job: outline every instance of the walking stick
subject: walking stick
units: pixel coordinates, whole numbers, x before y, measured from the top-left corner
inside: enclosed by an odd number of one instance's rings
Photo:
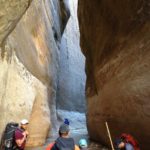
[[[107,131],[109,138],[111,144],[112,150],[115,150],[113,144],[110,132],[108,125],[108,123],[106,121],[105,123],[107,130]]]

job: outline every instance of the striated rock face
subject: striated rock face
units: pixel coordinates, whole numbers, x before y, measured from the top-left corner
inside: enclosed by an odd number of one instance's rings
[[[28,142],[28,146],[33,146],[40,145],[44,143],[50,127],[51,125],[50,119],[52,115],[50,117],[50,111],[55,112],[55,108],[50,110],[49,107],[53,108],[52,105],[55,105],[57,81],[58,59],[58,44],[61,39],[62,34],[69,16],[69,9],[66,1],[50,0],[40,1],[42,0],[33,0],[31,4],[30,1],[25,0],[19,1],[16,0],[7,2],[0,0],[0,8],[2,8],[0,11],[1,18],[0,19],[0,41],[1,45],[0,50],[0,108],[1,111],[0,116],[0,136],[7,122],[12,121],[19,122],[21,118],[26,118],[30,120],[29,131],[30,133]],[[26,10],[29,6],[29,8],[26,12]]]
[[[87,88],[86,90],[88,99],[88,111],[87,120],[89,133],[92,139],[103,142],[109,146],[109,140],[106,132],[105,121],[108,121],[113,140],[118,135],[123,132],[131,133],[132,135],[136,137],[140,144],[141,149],[147,150],[149,149],[150,127],[149,129],[150,121],[150,103],[149,99],[150,95],[150,22],[150,4],[148,0],[143,1],[141,0],[117,0],[113,1],[103,0],[99,1],[99,0],[90,1],[80,0],[78,13],[81,35],[81,45],[86,58]]]
[[[14,1],[8,0],[0,0],[0,45],[2,45],[6,38],[9,34],[15,27],[17,23],[24,13],[29,6],[32,0],[12,0]]]
[[[45,142],[46,135],[49,130],[50,122],[50,114],[48,104],[47,91],[47,87],[44,85],[30,73],[27,70],[19,61],[14,54],[11,58],[9,62],[5,60],[1,61],[0,69],[2,70],[0,76],[1,80],[0,93],[0,100],[1,98],[0,105],[0,111],[1,109],[0,119],[1,133],[7,121],[8,122],[13,121],[19,122],[22,118],[26,118],[30,120],[30,124],[29,129],[31,136],[34,136],[34,140],[32,139],[32,137],[30,141],[32,146],[35,142],[36,139],[36,144],[41,144]],[[42,131],[38,128],[45,126],[45,127]],[[36,126],[33,126],[33,122],[34,124]]]
[[[69,1],[70,9],[71,16],[68,22],[62,38],[61,41],[59,56],[59,70],[58,74],[57,103],[57,108],[66,110],[75,111],[85,112],[85,108],[86,104],[85,103],[85,82],[86,78],[84,69],[85,65],[85,59],[81,51],[79,44],[79,30],[77,16],[77,5],[78,1],[76,0],[72,0],[74,1]]]
[[[61,39],[61,33],[63,32],[64,24],[62,24],[61,20],[61,16],[59,16],[59,13],[61,14],[60,7],[57,1],[53,2],[49,1],[43,1],[42,3],[39,1],[33,1],[29,9],[23,17],[9,38],[9,43],[15,47],[16,54],[17,56],[23,64],[27,67],[30,72],[45,84],[49,84],[51,79],[51,70],[52,66],[50,63],[54,60],[55,62],[55,57],[57,56],[50,56],[52,55],[56,55],[57,51],[52,49],[58,49],[57,47],[57,43],[55,43]],[[53,54],[53,51],[56,51],[55,54]],[[58,12],[58,13],[54,13],[55,11]]]

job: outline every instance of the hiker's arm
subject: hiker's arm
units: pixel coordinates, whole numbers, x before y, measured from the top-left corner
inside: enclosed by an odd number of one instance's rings
[[[80,149],[76,144],[75,146],[75,150],[80,150]]]
[[[28,134],[26,131],[22,133],[19,131],[20,132],[16,132],[15,139],[16,137],[15,143],[16,141],[17,146],[20,147],[26,139]]]
[[[17,139],[16,142],[17,146],[20,147],[26,139],[26,135],[23,135],[25,136],[21,139]]]

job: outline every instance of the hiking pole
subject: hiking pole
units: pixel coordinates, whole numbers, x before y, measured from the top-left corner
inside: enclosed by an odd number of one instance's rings
[[[106,121],[105,123],[107,130],[107,131],[109,138],[111,144],[112,150],[115,150],[113,144],[110,132],[108,125],[108,123]]]

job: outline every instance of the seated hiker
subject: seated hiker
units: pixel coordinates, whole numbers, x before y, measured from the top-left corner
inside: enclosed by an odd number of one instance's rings
[[[59,136],[56,140],[55,143],[51,149],[52,150],[74,150],[76,148],[78,147],[75,147],[75,143],[73,138],[69,137],[69,133],[70,129],[69,130],[69,125],[63,123],[60,127],[59,130]]]
[[[28,134],[27,127],[29,123],[28,120],[24,119],[22,120],[21,120],[20,124],[20,128],[17,128],[15,131],[15,141],[17,146],[17,150],[24,150],[26,142],[26,141]]]
[[[121,139],[117,139],[116,142],[115,146],[116,144],[116,149],[119,150],[123,149],[124,150],[134,150],[133,146],[129,143],[127,143]]]
[[[121,135],[120,138],[119,138],[115,141],[115,145],[117,150],[123,150],[121,149],[126,150],[140,150],[139,146],[137,142],[130,134],[125,134],[125,133]]]
[[[79,144],[79,146],[80,150],[88,150],[88,147],[86,139],[80,139]]]

